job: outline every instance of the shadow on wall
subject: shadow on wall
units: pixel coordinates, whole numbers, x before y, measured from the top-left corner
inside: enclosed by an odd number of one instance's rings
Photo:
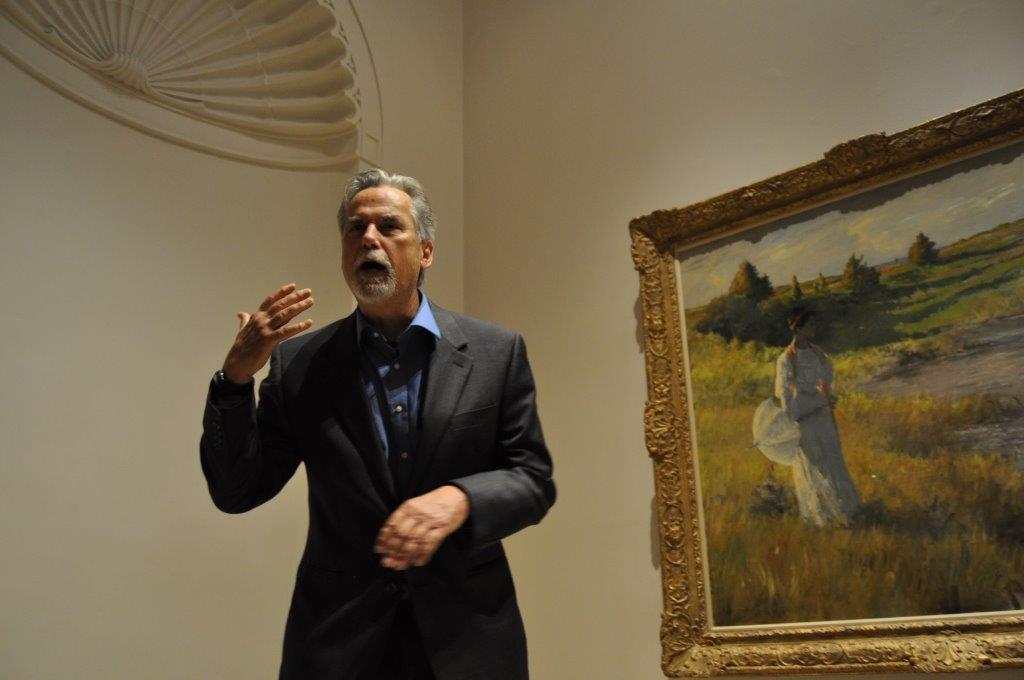
[[[660,548],[660,535],[657,508],[657,496],[652,496],[651,505],[650,536],[652,565],[656,571],[660,569],[660,561],[661,557]]]
[[[650,523],[650,533],[651,559],[652,565],[656,571],[660,569],[660,535],[657,508],[657,499],[656,495],[651,498]],[[644,330],[642,314],[642,303],[638,293],[634,307],[635,329],[635,338],[639,352],[643,355],[644,347]]]
[[[642,314],[642,303],[639,294],[634,305],[635,329],[635,337],[639,352],[642,354],[644,349],[644,330]]]

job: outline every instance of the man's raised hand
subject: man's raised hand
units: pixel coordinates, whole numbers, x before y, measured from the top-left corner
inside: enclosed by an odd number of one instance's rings
[[[311,289],[296,290],[296,284],[289,283],[268,296],[254,313],[238,312],[240,327],[234,343],[228,353],[223,366],[224,373],[230,381],[241,384],[247,383],[267,362],[274,348],[282,341],[311,327],[313,322],[310,318],[290,325],[291,320],[314,304]]]

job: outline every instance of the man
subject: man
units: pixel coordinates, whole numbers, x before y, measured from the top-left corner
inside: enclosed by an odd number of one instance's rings
[[[289,284],[268,296],[254,313],[239,313],[240,331],[210,387],[200,448],[202,465],[215,506],[226,512],[242,513],[274,497],[303,462],[308,477],[310,522],[285,632],[280,678],[287,680],[527,679],[525,636],[501,539],[543,518],[555,498],[551,463],[537,416],[534,385],[521,337],[502,328],[443,310],[429,302],[418,288],[433,259],[433,215],[420,184],[413,179],[372,169],[350,179],[339,214],[343,274],[357,301],[358,311],[313,333],[290,339],[313,324],[293,319],[313,305],[312,291]],[[270,359],[270,368],[255,405],[252,376]]]

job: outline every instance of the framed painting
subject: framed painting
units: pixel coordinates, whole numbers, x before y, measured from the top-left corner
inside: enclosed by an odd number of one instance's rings
[[[632,254],[640,277],[648,395],[644,418],[647,447],[654,463],[663,583],[662,664],[667,676],[890,671],[945,671],[1024,667],[1024,96],[1024,89],[893,135],[871,135],[835,146],[819,161],[689,207],[657,211],[631,222]]]

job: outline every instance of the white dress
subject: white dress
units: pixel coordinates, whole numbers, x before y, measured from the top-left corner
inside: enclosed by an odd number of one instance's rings
[[[800,434],[792,455],[787,462],[793,470],[795,490],[801,518],[814,526],[846,526],[861,506],[861,499],[846,467],[837,427],[827,393],[833,382],[833,367],[825,353],[815,346],[803,349],[791,345],[778,359],[776,365],[775,393],[784,413],[797,427]]]

